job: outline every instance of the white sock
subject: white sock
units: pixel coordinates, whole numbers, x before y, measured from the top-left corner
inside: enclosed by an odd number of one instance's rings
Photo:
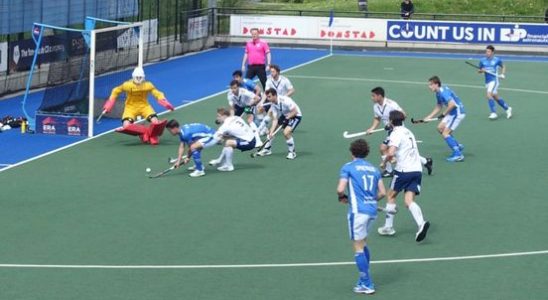
[[[419,156],[420,158],[421,164],[424,165],[427,163],[427,159],[421,156]]]
[[[271,118],[269,118],[271,117],[267,114],[262,120],[258,128],[259,132],[265,128],[269,122]]]
[[[226,160],[224,165],[229,166],[233,166],[232,162],[233,152],[233,148],[231,147],[224,147],[223,152],[224,150],[225,154]]]
[[[220,155],[216,160],[217,160],[222,163],[224,158],[225,158],[225,149],[223,146],[223,148]]]
[[[260,138],[259,131],[255,123],[253,122],[249,123],[249,124],[254,134],[255,138],[257,142],[261,140]]]
[[[409,211],[410,211],[414,219],[418,226],[420,226],[425,222],[423,217],[421,209],[418,204],[417,205],[414,201],[409,207]]]
[[[392,214],[386,213],[385,216],[386,217],[385,222],[385,227],[393,228],[393,225],[395,214]],[[387,203],[386,206],[386,210],[391,211],[395,211],[396,209],[396,205],[394,202],[393,204]]]
[[[290,152],[294,152],[295,150],[295,146],[293,137],[290,137],[292,138],[286,140],[287,145],[288,147],[288,151]]]
[[[273,138],[269,140],[266,144],[264,148],[265,149],[266,149],[270,150],[272,145],[272,143],[274,139],[275,138]]]

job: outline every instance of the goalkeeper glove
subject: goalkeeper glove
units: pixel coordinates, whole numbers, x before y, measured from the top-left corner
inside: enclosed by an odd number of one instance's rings
[[[115,104],[116,98],[112,97],[107,100],[103,106],[103,111],[107,112],[105,113],[110,113]]]
[[[166,99],[159,99],[158,102],[160,105],[167,109],[171,111],[174,111],[174,108],[172,104]]]

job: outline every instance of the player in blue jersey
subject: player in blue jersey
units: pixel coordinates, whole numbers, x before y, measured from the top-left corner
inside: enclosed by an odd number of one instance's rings
[[[505,66],[499,57],[494,56],[495,48],[491,45],[486,46],[486,57],[481,59],[479,63],[479,73],[483,73],[485,76],[485,84],[487,91],[486,98],[487,98],[490,111],[489,119],[494,120],[498,118],[496,111],[496,102],[506,111],[506,116],[509,120],[512,116],[512,109],[502,98],[498,96],[499,76],[503,79],[506,70]],[[500,67],[500,73],[498,72]]]
[[[351,143],[350,149],[352,161],[345,164],[340,171],[340,176],[337,188],[337,194],[340,202],[349,204],[348,216],[348,222],[350,237],[353,242],[353,246],[355,253],[355,260],[359,273],[359,278],[356,285],[353,289],[355,293],[366,294],[372,294],[375,292],[374,285],[369,272],[370,254],[366,242],[369,230],[377,216],[377,202],[384,197],[386,193],[382,178],[380,171],[365,159],[369,152],[369,144],[363,139],[359,139]],[[348,189],[348,195],[344,193]]]
[[[446,160],[452,162],[459,162],[464,160],[464,156],[462,152],[463,146],[454,138],[453,133],[465,117],[465,111],[464,106],[459,97],[447,86],[442,86],[441,80],[438,76],[434,76],[429,79],[428,85],[431,91],[435,93],[437,101],[436,105],[430,114],[423,119],[431,119],[438,114],[437,118],[441,120],[437,127],[438,132],[442,135],[446,143],[453,152]]]
[[[253,80],[246,78],[243,77],[242,71],[238,70],[237,70],[232,73],[233,80],[237,80],[239,83],[240,87],[245,88],[245,89],[254,93],[259,96],[260,96],[261,92],[261,90],[260,86],[256,84]]]
[[[205,175],[204,167],[201,160],[201,149],[208,148],[214,145],[218,142],[215,138],[215,130],[206,125],[199,123],[195,123],[185,124],[181,127],[177,120],[173,119],[167,122],[166,127],[172,135],[178,135],[180,139],[180,143],[178,151],[178,155],[177,159],[174,163],[175,167],[179,167],[181,163],[186,164],[190,159],[188,158],[192,156],[195,166],[188,169],[194,171],[188,175],[194,177],[199,177]],[[185,146],[188,147],[187,154],[185,157]]]

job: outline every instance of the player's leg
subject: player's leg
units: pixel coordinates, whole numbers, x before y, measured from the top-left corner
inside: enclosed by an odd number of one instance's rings
[[[134,122],[137,118],[139,112],[135,108],[130,106],[126,106],[123,113],[122,118],[122,128],[116,129],[116,132],[122,133],[130,135],[139,136],[140,140],[144,143],[149,143],[149,137],[147,128],[143,125],[139,124],[134,124]]]
[[[365,214],[356,213],[358,214],[348,214],[348,220],[350,236],[353,241],[354,255],[356,266],[359,272],[359,278],[354,288],[354,292],[362,294],[373,294],[375,291],[373,282],[370,275],[370,254],[366,242],[367,236],[370,228],[373,223],[375,218]]]
[[[188,175],[194,177],[199,177],[205,175],[205,169],[202,162],[201,157],[201,153],[202,149],[211,147],[211,146],[215,145],[216,141],[213,137],[208,137],[195,141],[190,147],[190,154],[193,160],[194,164],[194,168],[193,172]]]
[[[257,75],[262,86],[262,90],[264,91],[265,90],[267,78],[266,71],[265,67],[264,66],[262,67],[258,67],[257,71]]]
[[[271,105],[271,103],[266,100],[265,100],[261,106],[259,112],[265,114],[260,123],[258,127],[258,129],[261,135],[264,135],[268,133],[268,125],[270,124],[271,118],[269,112]]]
[[[146,106],[148,107],[143,108],[142,113],[150,123],[149,128],[148,126],[149,134],[150,144],[155,145],[159,144],[160,140],[159,136],[160,137],[163,133],[167,120],[159,120],[159,119],[154,111],[151,106]]]
[[[506,111],[507,119],[510,119],[512,116],[512,109],[498,94],[498,82],[490,94],[492,94],[492,98]]]
[[[261,147],[262,145],[258,128],[255,123],[253,110],[255,109],[251,107],[249,107],[249,109],[247,112],[247,121],[253,132],[257,143],[256,145],[257,147]]]
[[[286,140],[286,143],[288,147],[288,155],[285,157],[292,160],[296,158],[295,146],[295,142],[293,137],[293,133],[296,128],[297,128],[301,121],[301,117],[295,117],[291,119],[290,118],[289,122],[286,127],[285,127],[283,132]]]
[[[232,171],[234,170],[233,161],[232,163],[234,148],[238,147],[237,146],[237,141],[234,139],[227,139],[225,143],[222,156],[224,156],[224,164],[217,168],[220,171]]]
[[[429,222],[424,220],[423,214],[421,209],[419,205],[414,201],[415,196],[420,194],[422,176],[421,172],[411,172],[407,173],[404,173],[407,178],[405,187],[404,200],[406,205],[410,212],[418,227],[418,230],[415,238],[417,242],[422,241],[425,237],[429,227]]]
[[[395,172],[393,177],[391,181],[389,189],[387,193],[387,203],[385,209],[385,222],[384,226],[378,228],[378,233],[381,235],[386,235],[391,236],[395,234],[396,232],[393,227],[394,219],[395,215],[397,211],[396,204],[396,198],[402,188],[402,180],[400,172]]]
[[[384,161],[388,152],[388,147],[389,137],[387,136],[384,141],[383,141],[379,147],[379,148],[381,155],[381,162]],[[388,162],[386,162],[384,166],[384,170],[381,177],[385,177],[385,178],[394,176],[393,175],[393,168],[392,163]]]
[[[454,130],[458,127],[465,116],[464,114],[457,114],[455,115],[451,115],[445,116],[439,124],[438,127],[445,141],[448,146],[452,151],[452,155],[446,159],[449,161],[464,161],[464,156],[461,150],[463,147],[454,137],[452,134]]]

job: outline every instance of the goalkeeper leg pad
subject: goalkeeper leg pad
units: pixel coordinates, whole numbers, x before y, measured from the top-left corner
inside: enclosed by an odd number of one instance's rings
[[[153,146],[159,144],[159,138],[163,133],[167,120],[164,120],[158,123],[151,123],[149,127],[148,126],[148,131],[150,142]]]
[[[131,124],[123,128],[117,129],[116,128],[116,132],[135,136],[139,136],[139,137],[143,143],[145,143],[149,142],[149,137],[148,128],[142,125],[138,124]]]

